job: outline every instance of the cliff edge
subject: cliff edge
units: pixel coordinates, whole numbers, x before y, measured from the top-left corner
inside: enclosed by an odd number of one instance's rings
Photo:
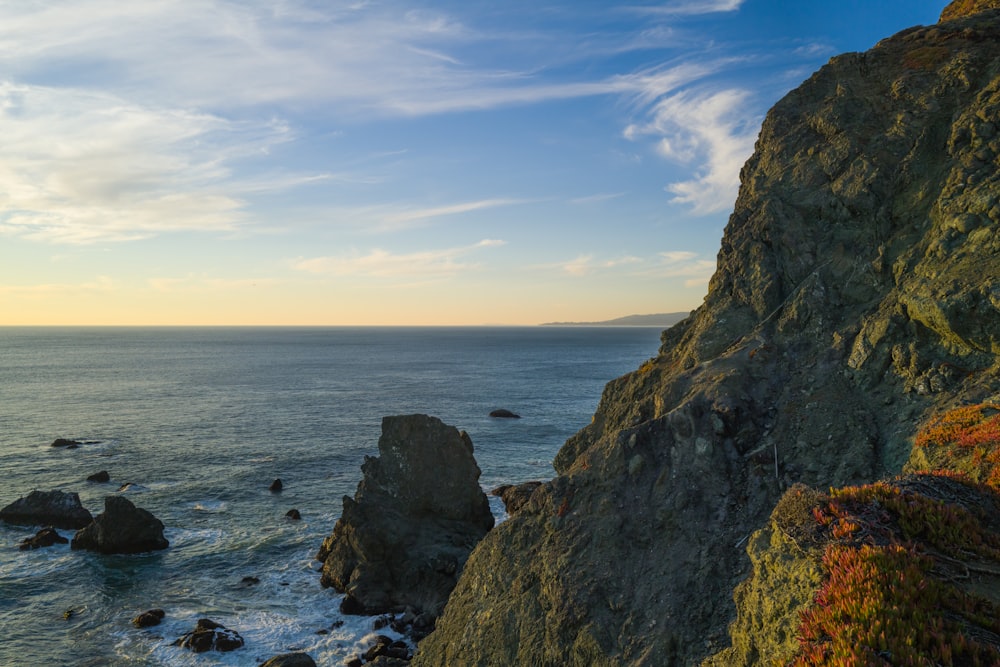
[[[420,644],[415,665],[694,665],[728,645],[727,627],[735,614],[731,591],[752,569],[745,552],[753,531],[766,525],[779,497],[796,483],[817,489],[865,484],[902,471],[918,428],[934,415],[961,405],[1000,401],[1000,156],[1000,13],[991,2],[954,2],[935,26],[910,28],[868,50],[836,57],[767,113],[755,151],[741,172],[741,186],[705,301],[690,317],[664,332],[659,355],[634,372],[608,383],[591,424],[567,441],[554,461],[558,477],[539,487],[522,510],[493,530],[474,550],[434,632]]]

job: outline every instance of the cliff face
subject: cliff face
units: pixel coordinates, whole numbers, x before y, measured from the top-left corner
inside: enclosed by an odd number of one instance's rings
[[[526,508],[491,532],[474,551],[434,633],[420,645],[416,664],[677,665],[695,664],[727,643],[726,628],[735,613],[731,591],[750,569],[744,550],[751,532],[764,525],[783,491],[799,481],[817,489],[860,483],[899,471],[908,458],[916,427],[936,411],[997,396],[1000,391],[1000,234],[1000,13],[985,3],[955,2],[954,20],[904,31],[864,53],[837,57],[770,110],[755,150],[741,173],[741,191],[726,230],[708,295],[699,310],[664,333],[660,354],[637,371],[609,383],[592,422],[567,442],[554,460],[558,476],[537,490]]]

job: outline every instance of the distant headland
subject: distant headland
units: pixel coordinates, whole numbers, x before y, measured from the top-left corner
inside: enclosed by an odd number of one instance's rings
[[[555,322],[543,323],[542,326],[655,326],[670,327],[687,317],[690,312],[674,312],[670,313],[631,315],[604,321],[580,322]]]

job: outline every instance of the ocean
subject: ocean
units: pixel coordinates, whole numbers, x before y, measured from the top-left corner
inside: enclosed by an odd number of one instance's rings
[[[657,353],[660,329],[646,327],[346,328],[0,328],[0,508],[37,489],[75,491],[93,515],[102,511],[105,496],[121,493],[165,523],[169,549],[151,554],[109,556],[70,550],[68,544],[22,552],[16,546],[38,528],[0,524],[0,665],[255,665],[276,654],[304,650],[320,665],[338,665],[367,648],[374,618],[341,616],[339,594],[320,586],[316,551],[341,514],[341,497],[355,493],[364,456],[376,454],[382,416],[425,412],[470,433],[486,491],[501,484],[552,477],[551,460],[566,439],[590,421],[604,385]],[[231,653],[196,654],[171,645],[205,616],[241,633],[246,646]],[[146,630],[133,627],[130,619],[153,607],[167,612],[163,624]],[[522,415],[520,420],[490,419],[489,411],[502,407]],[[74,450],[50,446],[57,437],[87,442]],[[107,469],[110,483],[86,482],[88,475]],[[268,491],[275,478],[284,481],[281,494]],[[292,507],[301,511],[301,522],[284,517]],[[502,520],[502,503],[491,497],[493,512]]]

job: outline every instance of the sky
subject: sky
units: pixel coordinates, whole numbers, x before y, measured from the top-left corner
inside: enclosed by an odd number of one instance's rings
[[[689,311],[702,304],[740,176],[768,108],[836,54],[863,50],[906,27],[935,23],[946,1],[904,0],[771,0],[369,0],[4,0],[0,5],[0,325],[523,325],[554,321],[601,321],[631,314]]]

